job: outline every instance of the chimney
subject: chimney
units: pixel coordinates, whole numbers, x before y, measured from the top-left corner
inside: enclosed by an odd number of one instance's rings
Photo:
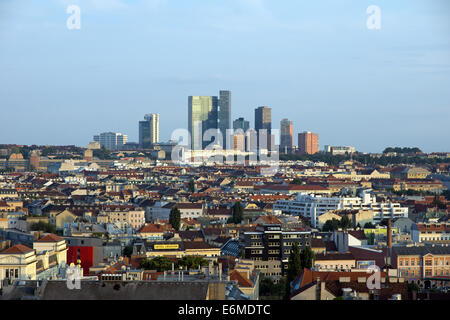
[[[388,221],[387,232],[387,247],[389,248],[389,252],[392,247],[392,233],[391,220],[389,217]]]
[[[322,284],[320,280],[320,277],[317,277],[316,284],[316,299],[314,300],[321,300],[321,294]]]

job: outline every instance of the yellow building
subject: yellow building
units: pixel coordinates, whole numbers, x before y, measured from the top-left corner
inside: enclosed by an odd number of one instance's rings
[[[391,171],[391,178],[404,179],[425,179],[432,173],[426,169],[419,167],[398,167]]]

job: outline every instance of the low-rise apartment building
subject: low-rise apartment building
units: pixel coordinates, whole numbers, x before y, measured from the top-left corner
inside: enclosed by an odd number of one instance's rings
[[[136,230],[140,228],[145,225],[145,210],[127,210],[123,211],[119,210],[117,211],[102,211],[97,217],[97,222],[106,224],[111,223],[116,224],[119,228],[123,228],[130,227]]]
[[[298,194],[296,200],[292,201],[283,200],[277,201],[272,209],[281,211],[285,213],[302,216],[309,219],[313,227],[319,226],[319,216],[331,210],[369,210],[373,211],[373,219],[374,223],[378,223],[387,218],[408,217],[408,207],[401,207],[399,203],[385,202],[377,202],[375,197],[371,195],[367,190],[361,194],[361,197],[325,197],[317,195],[307,194],[302,193]]]
[[[450,243],[450,223],[420,223],[416,224],[413,224],[411,228],[411,237],[413,242],[446,242]]]
[[[435,245],[419,245],[398,247],[394,246],[393,249],[393,265],[398,271],[398,276],[406,279],[411,282],[415,282],[421,285],[428,286],[432,280],[429,278],[450,277],[450,245]],[[430,281],[427,285],[424,281]]]

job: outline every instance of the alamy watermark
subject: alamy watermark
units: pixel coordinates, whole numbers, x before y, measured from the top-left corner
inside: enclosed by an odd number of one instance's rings
[[[366,25],[369,30],[380,30],[381,28],[381,10],[379,6],[373,5],[371,5],[367,8],[366,13],[371,16],[369,16],[366,22]]]
[[[77,30],[81,29],[81,10],[79,6],[77,5],[70,5],[69,7],[68,5],[66,12],[70,15],[66,21],[66,25],[69,30]]]
[[[78,290],[82,289],[81,288],[82,270],[80,266],[76,266],[72,264],[72,265],[68,266],[66,270],[66,284],[68,289],[70,290],[74,290],[74,289]]]
[[[267,175],[274,174],[278,171],[279,165],[279,145],[275,143],[279,137],[279,129],[268,130],[264,129],[258,130],[250,129],[245,132],[241,129],[235,130],[227,129],[225,133],[225,138],[220,130],[216,129],[208,129],[203,132],[200,124],[192,128],[193,138],[187,129],[178,129],[174,131],[171,136],[171,140],[177,143],[172,149],[171,158],[172,162],[179,165],[197,163],[210,163],[218,165],[257,165],[262,166],[261,173]]]
[[[368,273],[372,273],[372,275],[367,278],[366,284],[368,289],[371,290],[377,290],[381,289],[381,272],[379,267],[375,265],[372,265],[367,268],[366,272]]]

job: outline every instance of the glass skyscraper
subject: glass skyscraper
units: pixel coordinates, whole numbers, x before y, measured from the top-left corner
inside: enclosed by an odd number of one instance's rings
[[[203,141],[204,133],[209,129],[218,129],[218,96],[189,96],[188,101],[188,129],[191,136],[191,150],[202,150],[212,142],[210,141]]]
[[[219,104],[218,125],[223,137],[223,142],[222,147],[225,149],[232,146],[226,146],[226,137],[227,129],[232,129],[231,124],[231,91],[225,91],[223,90],[219,92]]]
[[[260,147],[259,137],[263,134],[264,130],[266,130],[265,133],[267,137],[267,141],[266,148],[270,150],[272,137],[271,134],[272,129],[271,114],[271,108],[270,108],[266,106],[262,106],[255,109],[255,129],[257,133],[257,137],[258,137],[257,141],[258,150]]]
[[[286,153],[292,150],[293,146],[293,122],[286,118],[280,121],[280,145],[281,151]]]

